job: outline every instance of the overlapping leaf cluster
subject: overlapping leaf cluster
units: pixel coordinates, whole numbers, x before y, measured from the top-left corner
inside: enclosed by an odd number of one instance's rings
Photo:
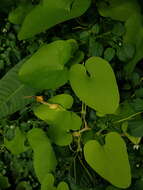
[[[76,98],[82,103],[82,111],[81,116],[72,110],[74,99],[71,94],[63,93],[56,94],[45,101],[42,96],[36,98],[40,104],[34,106],[33,111],[36,116],[47,124],[45,132],[40,126],[30,129],[27,133],[23,133],[20,129],[16,128],[14,138],[11,140],[4,139],[4,145],[12,154],[17,155],[30,149],[33,151],[33,167],[38,180],[41,185],[41,190],[51,189],[52,190],[69,190],[68,184],[61,181],[58,185],[54,185],[54,175],[59,162],[54,147],[62,147],[69,146],[72,150],[71,145],[75,143],[77,147],[76,154],[82,154],[82,159],[99,175],[113,185],[107,189],[114,189],[114,186],[118,188],[128,188],[131,184],[131,167],[129,161],[126,145],[121,135],[126,136],[133,144],[138,145],[143,135],[141,114],[143,107],[137,109],[137,103],[129,103],[125,101],[120,104],[120,95],[115,74],[111,64],[107,60],[111,60],[115,52],[110,49],[104,54],[105,59],[99,56],[94,56],[88,57],[85,52],[81,49],[77,40],[71,38],[66,40],[62,39],[53,41],[50,43],[45,43],[32,55],[19,64],[13,69],[0,81],[2,92],[0,101],[2,113],[1,117],[16,111],[30,103],[29,99],[23,99],[23,96],[28,96],[35,97],[36,92],[40,93],[44,90],[54,91],[58,90],[65,85],[72,89]],[[57,0],[56,2],[48,0],[41,0],[38,4],[34,5],[30,2],[25,0],[18,4],[18,7],[10,12],[9,19],[12,23],[20,25],[18,36],[19,40],[28,39],[60,23],[80,16],[88,9],[91,4],[91,0]],[[125,32],[123,36],[123,41],[124,45],[122,49],[118,54],[119,58],[124,48],[124,55],[121,59],[126,62],[129,61],[125,67],[126,75],[131,74],[139,60],[142,60],[142,41],[143,37],[142,16],[138,2],[134,0],[119,1],[115,0],[108,1],[108,0],[97,2],[97,8],[101,16],[108,17],[125,23]],[[89,127],[85,117],[86,111],[86,107],[94,112],[96,117],[105,119],[109,118],[112,126],[114,129],[105,135],[105,142],[102,145],[97,139],[104,141],[104,138],[98,138],[103,131],[108,132],[106,125],[96,133],[95,125],[91,128]],[[89,132],[90,136],[84,141],[83,132]],[[20,101],[17,106],[15,103],[16,99],[13,95],[14,93]],[[128,55],[125,48],[129,49],[133,56]],[[13,87],[8,86],[8,80],[11,80]],[[121,128],[115,132],[118,126]],[[28,146],[24,145],[27,140]],[[137,116],[137,119],[131,119]],[[89,51],[89,54],[94,53]],[[109,53],[111,54],[108,58]]]

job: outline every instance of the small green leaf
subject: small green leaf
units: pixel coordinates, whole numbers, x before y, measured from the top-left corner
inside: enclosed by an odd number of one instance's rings
[[[42,182],[41,186],[41,190],[49,190],[47,189],[52,190],[56,190],[56,187],[53,186],[54,182],[54,176],[53,175],[49,173],[50,174],[48,174],[45,176],[43,181]]]
[[[135,48],[132,44],[126,43],[124,44],[122,44],[124,45],[117,50],[117,55],[120,61],[126,62],[132,59],[135,53]]]
[[[54,89],[59,87],[63,85],[67,82],[68,78],[68,70],[66,66],[65,66],[68,61],[73,57],[74,53],[78,48],[78,46],[75,40],[69,40],[65,41],[63,40],[59,40],[46,45],[42,46],[33,56],[24,63],[20,70],[19,75],[21,80],[32,87],[40,89]]]
[[[107,48],[104,52],[104,59],[107,59],[105,60],[110,61],[114,58],[115,54],[115,50],[112,48]]]
[[[95,38],[91,37],[90,36],[89,43],[89,56],[100,56],[98,57],[102,56],[103,52],[104,49],[102,44],[101,43],[96,41]]]
[[[21,132],[19,128],[17,127],[15,131],[15,135],[13,139],[11,140],[10,141],[5,138],[4,140],[4,144],[5,146],[11,153],[16,155],[26,151],[26,150],[29,148],[25,146],[24,143],[26,139],[25,135]]]
[[[60,182],[57,188],[55,187],[54,186],[54,176],[51,174],[47,174],[44,179],[41,186],[41,190],[69,190],[69,188],[67,184],[68,183],[62,182]]]
[[[99,57],[91,57],[86,61],[85,66],[83,65],[77,64],[72,66],[70,72],[70,80],[71,86],[77,96],[90,107],[94,109],[100,114],[102,115],[107,114],[113,114],[116,110],[118,108],[119,102],[119,95],[118,88],[115,77],[114,73],[109,63],[105,60]],[[88,72],[90,76],[88,76],[87,72]]]
[[[54,171],[56,167],[57,163],[54,151],[48,138],[43,130],[38,128],[37,128],[30,130],[27,135],[28,139],[28,140],[34,152],[33,162],[35,171],[36,174],[40,183],[42,183],[42,182],[44,178],[47,174],[48,173]]]
[[[22,181],[19,183],[18,184],[16,187],[16,190],[32,190],[32,188],[29,183],[26,182],[26,181]]]
[[[85,158],[88,164],[101,176],[108,181],[113,185],[119,188],[128,188],[131,183],[131,173],[130,168],[127,151],[126,146],[123,140],[118,133],[112,132],[110,132],[110,133],[106,135],[105,141],[105,145],[102,146],[98,141],[94,140],[88,141],[85,146],[84,148],[84,152]]]
[[[53,97],[48,100],[50,103],[56,104],[60,104],[62,106],[66,109],[70,109],[72,107],[73,103],[73,99],[71,95],[67,94],[59,94],[61,95],[57,95]]]
[[[93,34],[99,34],[100,30],[100,28],[99,24],[96,24],[92,26],[91,31]]]
[[[125,33],[125,28],[124,24],[119,22],[120,23],[115,23],[115,25],[113,27],[112,32],[114,35],[121,36]]]
[[[81,16],[88,8],[90,5],[91,1],[89,0],[56,0],[56,4],[55,1],[47,0],[43,0],[29,12],[25,18],[18,36],[20,40],[26,39],[32,37],[37,34],[46,30],[54,26],[55,25],[70,19]],[[40,18],[39,16],[40,14]]]
[[[73,112],[68,111],[64,108],[70,108],[72,105],[72,101],[73,103],[72,97],[69,95],[62,94],[56,96],[51,99],[49,99],[49,102],[56,104],[60,104],[59,105],[57,108],[53,109],[51,108],[47,105],[41,105],[35,108],[34,111],[35,115],[39,118],[43,120],[49,124],[50,126],[48,130],[48,134],[52,141],[58,145],[63,146],[70,144],[72,141],[72,136],[70,132],[70,130],[76,130],[80,129],[81,124],[81,120],[79,116]],[[64,102],[63,100],[64,97]]]
[[[57,188],[57,190],[69,190],[69,188],[67,184],[68,183],[62,182],[61,181]]]

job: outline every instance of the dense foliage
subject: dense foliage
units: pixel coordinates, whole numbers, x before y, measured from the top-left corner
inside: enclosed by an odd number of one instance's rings
[[[117,190],[121,189],[138,190],[143,190],[143,146],[142,142],[143,130],[143,70],[143,24],[142,1],[138,0],[60,0],[53,1],[48,0],[1,0],[0,5],[0,120],[0,190],[69,190]]]

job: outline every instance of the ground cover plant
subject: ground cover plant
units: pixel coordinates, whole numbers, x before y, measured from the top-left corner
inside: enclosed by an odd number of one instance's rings
[[[143,130],[143,57],[143,20],[142,1],[136,0],[60,0],[53,1],[48,0],[1,0],[0,5],[0,108],[0,190],[99,190],[118,190],[122,189],[133,190],[143,190],[143,146],[142,142]]]

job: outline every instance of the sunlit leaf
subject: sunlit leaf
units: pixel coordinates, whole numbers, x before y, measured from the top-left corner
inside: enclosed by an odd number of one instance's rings
[[[50,126],[48,129],[48,135],[51,139],[52,141],[58,145],[62,146],[70,144],[72,141],[72,135],[70,131],[71,130],[76,130],[80,129],[81,124],[81,120],[79,116],[73,112],[69,111],[68,111],[64,108],[70,108],[72,105],[72,98],[70,95],[60,94],[62,95],[57,95],[48,101],[59,105],[58,107],[54,109],[49,107],[48,105],[41,105],[35,108],[34,111],[35,115],[39,118],[43,120],[49,124]],[[64,102],[63,100],[64,98]]]
[[[88,8],[90,5],[91,1],[89,0],[58,0],[54,1],[48,0],[44,0],[42,1],[27,14],[21,28],[19,35],[18,34],[19,39],[24,39],[29,38],[52,27],[57,24],[73,18],[81,16]]]
[[[113,70],[109,63],[105,60],[99,57],[91,57],[86,61],[85,66],[83,65],[77,64],[71,67],[70,74],[70,80],[71,86],[77,96],[90,107],[94,109],[101,115],[114,113],[118,107],[119,103],[119,95],[118,88]]]
[[[84,148],[84,152],[85,158],[88,164],[101,176],[115,186],[121,188],[128,188],[131,183],[131,173],[130,168],[127,151],[126,146],[123,140],[118,133],[112,132],[111,132],[105,136],[105,145],[102,146],[98,141],[94,140],[88,141],[85,146]]]
[[[21,68],[19,74],[21,80],[32,87],[40,89],[54,89],[59,87],[63,85],[67,82],[68,78],[68,70],[66,66],[66,64],[73,56],[75,52],[78,48],[78,46],[75,40],[66,40],[68,41],[61,40],[57,40],[59,41],[51,42],[53,43],[43,45],[31,58],[27,60]]]
[[[47,173],[54,171],[56,167],[57,163],[54,151],[48,138],[43,130],[38,128],[37,128],[30,130],[27,135],[28,139],[28,140],[34,152],[33,159],[33,163],[36,175],[37,175],[38,180],[39,180],[41,184],[43,180]]]

